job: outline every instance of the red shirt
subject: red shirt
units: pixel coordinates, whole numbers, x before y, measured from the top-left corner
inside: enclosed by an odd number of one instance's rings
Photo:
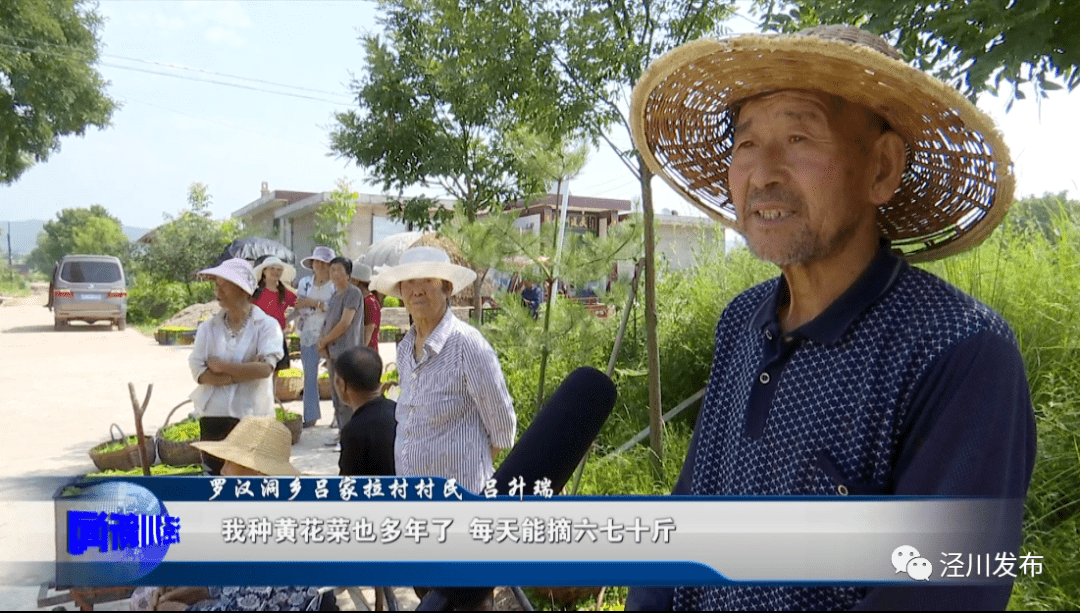
[[[375,325],[369,345],[373,349],[378,351],[378,340],[381,317],[381,307],[375,295],[370,293],[364,300],[364,323],[365,327],[371,324]]]
[[[296,294],[286,288],[284,302],[280,301],[278,292],[264,289],[253,303],[259,307],[266,313],[278,321],[283,331],[286,327],[286,323],[285,312],[287,308],[295,306],[297,299]]]

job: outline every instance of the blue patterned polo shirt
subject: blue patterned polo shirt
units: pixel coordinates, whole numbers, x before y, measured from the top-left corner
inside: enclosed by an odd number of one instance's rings
[[[749,289],[731,302],[717,325],[714,359],[704,402],[675,494],[744,496],[767,495],[979,495],[1024,499],[1034,461],[1034,420],[1025,373],[1014,336],[1000,315],[931,274],[911,267],[884,244],[862,276],[818,317],[786,335],[779,326],[778,307],[787,301],[787,287],[782,277]],[[814,587],[688,587],[633,590],[627,606],[684,610],[844,610],[854,608],[939,608],[944,601],[965,608],[1005,608],[1010,588]],[[1007,528],[1019,543],[1020,524]]]

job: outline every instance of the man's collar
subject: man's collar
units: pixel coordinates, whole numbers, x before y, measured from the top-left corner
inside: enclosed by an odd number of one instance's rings
[[[457,317],[452,313],[452,309],[448,304],[442,319],[425,341],[425,347],[430,348],[432,352],[436,354],[440,353],[452,330],[453,321]]]
[[[792,337],[808,339],[825,345],[838,341],[854,320],[891,288],[906,265],[906,261],[892,251],[888,242],[882,239],[877,253],[867,268],[847,290],[814,319],[790,333]],[[780,332],[778,305],[788,298],[788,287],[782,274],[775,289],[762,303],[751,319],[749,326],[755,330],[771,329]]]

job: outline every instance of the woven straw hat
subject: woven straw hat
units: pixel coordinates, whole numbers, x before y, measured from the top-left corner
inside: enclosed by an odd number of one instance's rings
[[[824,26],[789,35],[748,35],[725,39],[703,39],[683,45],[655,61],[634,87],[631,109],[632,136],[638,149],[649,168],[700,209],[727,226],[734,227],[736,214],[729,192],[728,174],[738,102],[756,95],[787,89],[814,90],[842,97],[880,114],[908,145],[908,166],[895,197],[879,208],[878,223],[883,235],[911,261],[927,261],[958,253],[981,243],[1001,221],[1012,201],[1014,180],[1008,149],[992,121],[952,87],[904,63],[895,49],[880,37],[850,26]]]
[[[446,280],[452,283],[451,295],[456,294],[474,281],[477,276],[476,272],[466,267],[452,263],[448,253],[435,247],[421,246],[410,248],[404,252],[396,266],[380,268],[372,284],[373,291],[398,298],[402,298],[399,285],[402,281],[411,279],[434,278]]]
[[[267,475],[299,475],[300,473],[289,461],[291,450],[291,435],[288,429],[274,418],[248,417],[240,420],[224,440],[195,442],[191,446],[214,456]]]

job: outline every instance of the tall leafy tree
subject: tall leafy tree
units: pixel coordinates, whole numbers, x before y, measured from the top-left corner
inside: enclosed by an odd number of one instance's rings
[[[888,37],[915,66],[933,73],[971,96],[988,89],[995,90],[1003,82],[1010,84],[1015,98],[1024,98],[1021,86],[1029,83],[1038,95],[1059,88],[1058,80],[1071,90],[1080,83],[1080,46],[1075,44],[1080,27],[1080,4],[1072,0],[1021,0],[1010,2],[995,0],[968,0],[961,2],[866,0],[757,0],[756,5],[765,16],[768,27],[789,31],[820,24],[842,23],[856,25]]]
[[[336,252],[341,253],[345,245],[348,225],[352,220],[355,214],[358,193],[352,190],[350,182],[343,178],[336,181],[336,188],[330,194],[330,201],[322,204],[316,215],[316,231],[313,235],[314,244],[329,246]]]
[[[155,230],[150,242],[139,258],[143,268],[152,277],[159,280],[185,283],[190,296],[194,294],[191,285],[195,278],[195,272],[211,265],[229,243],[238,237],[238,224],[232,220],[222,221],[213,219],[210,209],[211,199],[206,186],[201,183],[194,183],[189,187],[188,208],[184,209],[175,217],[165,214],[166,222]]]
[[[524,171],[502,136],[529,110],[518,100],[542,98],[552,103],[558,94],[558,83],[553,74],[544,75],[533,69],[535,64],[551,64],[549,40],[557,31],[536,32],[525,3],[514,0],[498,0],[477,5],[449,0],[395,0],[383,2],[381,22],[385,38],[375,35],[361,37],[366,57],[365,77],[352,83],[360,108],[337,114],[338,125],[331,134],[331,151],[366,168],[372,181],[386,190],[400,191],[415,186],[439,188],[458,200],[470,220],[538,189],[533,179]],[[404,220],[423,225],[431,222],[421,207],[400,207]]]
[[[542,189],[542,183],[524,169],[502,136],[519,122],[530,119],[529,112],[545,107],[534,101],[547,100],[547,110],[556,105],[560,82],[553,73],[534,70],[535,64],[551,64],[550,38],[558,33],[553,25],[538,29],[526,3],[515,0],[497,0],[476,5],[449,0],[392,0],[381,3],[384,37],[372,35],[362,37],[366,58],[365,77],[352,83],[360,107],[337,115],[338,124],[331,134],[331,151],[364,167],[374,183],[399,193],[414,186],[436,187],[455,198],[469,222],[487,212],[500,210],[508,203]],[[427,208],[428,199],[399,199],[390,206],[391,215],[420,227],[435,227],[450,217],[447,213]],[[477,307],[480,301],[479,278],[475,288]]]
[[[611,138],[611,130],[623,131],[630,141],[629,98],[633,86],[651,62],[671,49],[702,36],[718,33],[721,21],[731,14],[733,3],[704,0],[588,0],[577,1],[562,0],[537,6],[540,12],[554,16],[561,29],[553,44],[557,51],[552,54],[558,74],[565,82],[570,102],[561,110],[575,126],[583,128],[594,138],[606,142],[620,157],[627,169],[639,180],[644,217],[645,265],[645,303],[651,445],[657,470],[662,457],[661,395],[655,283],[655,244],[651,173],[636,151],[623,149]]]
[[[42,162],[59,149],[61,136],[84,134],[87,126],[106,127],[117,104],[105,94],[106,83],[93,66],[97,60],[100,42],[98,34],[102,21],[91,2],[83,0],[4,0],[0,5],[0,183],[11,184],[36,162]]]
[[[46,221],[37,239],[37,244],[28,257],[28,263],[43,274],[50,274],[53,266],[64,255],[78,253],[89,254],[112,255],[126,261],[129,253],[129,240],[123,231],[120,220],[114,217],[101,204],[95,204],[87,208],[71,208],[60,211],[55,220]]]

